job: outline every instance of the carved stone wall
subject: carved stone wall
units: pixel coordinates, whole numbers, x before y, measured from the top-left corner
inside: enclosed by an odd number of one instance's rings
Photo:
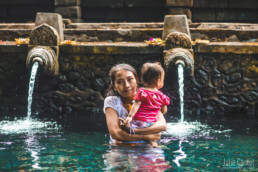
[[[250,116],[258,114],[258,70],[256,70],[258,65],[258,55],[218,54],[205,54],[201,53],[199,54],[195,54],[195,67],[194,77],[185,79],[185,110],[186,116],[191,115],[220,115],[221,117],[226,116]],[[177,92],[177,88],[173,89],[166,89],[166,91],[172,98],[172,105],[175,107],[171,107],[170,111],[177,116],[179,116],[179,98]]]
[[[89,51],[80,46],[60,46],[59,67],[59,76],[46,76],[42,75],[42,69],[39,70],[34,92],[32,108],[32,115],[42,117],[51,118],[56,115],[61,119],[68,117],[84,120],[91,117],[99,119],[104,123],[103,102],[108,85],[108,70],[115,64],[124,62],[133,65],[139,71],[143,63],[149,61],[159,61],[163,64],[163,51],[162,47],[154,51],[155,47],[149,47],[142,51],[137,47],[127,52],[125,47],[116,47],[116,50],[111,51],[110,47],[94,48]],[[258,112],[258,58],[257,54],[209,53],[201,53],[195,52],[194,56],[195,60],[194,73],[194,77],[190,77],[185,78],[185,116],[193,116],[195,120],[197,115],[214,116],[212,115],[229,116],[239,115],[244,116],[253,115],[257,116]],[[29,77],[30,73],[25,63],[28,48],[26,45],[14,46],[0,46],[0,118],[7,116],[26,116],[27,108],[27,97]],[[166,84],[162,91],[171,97],[171,104],[169,107],[167,117],[175,117],[179,116],[179,103],[176,73],[166,73],[166,79],[174,83],[175,87]]]

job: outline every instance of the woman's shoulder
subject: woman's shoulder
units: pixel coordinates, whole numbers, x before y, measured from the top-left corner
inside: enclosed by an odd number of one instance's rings
[[[118,96],[109,96],[105,98],[104,103],[114,103],[122,101],[120,100],[122,99]]]

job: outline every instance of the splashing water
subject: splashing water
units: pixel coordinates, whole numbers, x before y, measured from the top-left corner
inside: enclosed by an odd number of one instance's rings
[[[179,64],[178,67],[178,80],[179,88],[180,104],[180,111],[181,117],[180,121],[183,122],[184,120],[184,68],[182,64]]]
[[[51,121],[46,122],[42,122],[35,119],[31,119],[31,112],[32,98],[34,87],[35,80],[39,64],[38,62],[35,62],[32,67],[30,80],[29,85],[28,98],[27,113],[27,117],[24,119],[16,119],[13,121],[6,120],[0,121],[0,134],[11,134],[30,133],[43,133],[51,131],[56,131],[62,128],[61,127],[55,122],[49,122]]]
[[[32,98],[34,87],[35,80],[39,64],[38,62],[34,62],[32,67],[30,80],[29,84],[28,99],[27,114],[27,120],[30,120],[31,112]]]

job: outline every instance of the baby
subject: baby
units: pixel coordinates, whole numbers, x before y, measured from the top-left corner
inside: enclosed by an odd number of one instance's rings
[[[157,120],[158,112],[161,111],[164,115],[167,111],[167,105],[169,105],[170,101],[169,97],[168,97],[159,90],[163,87],[164,83],[164,77],[165,73],[160,63],[156,62],[157,63],[149,63],[149,62],[144,64],[141,70],[141,78],[143,83],[143,87],[139,88],[134,98],[135,101],[130,111],[128,117],[124,121],[124,125],[130,124],[131,129],[138,128],[144,128],[149,127],[154,124]],[[150,144],[155,147],[159,145],[154,141]]]

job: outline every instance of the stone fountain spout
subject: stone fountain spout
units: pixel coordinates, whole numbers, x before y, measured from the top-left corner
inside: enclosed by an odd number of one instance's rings
[[[192,48],[191,41],[190,37],[186,34],[179,32],[172,32],[166,37],[165,41],[164,60],[165,69],[168,70],[171,68],[177,67],[179,64],[183,65],[187,75],[193,76],[194,74],[194,61],[193,52]]]
[[[32,31],[30,35],[30,42],[28,48],[29,51],[27,56],[26,63],[27,67],[30,69],[32,66],[34,62],[39,62],[40,68],[44,68],[43,69],[44,74],[49,75],[57,75],[59,71],[58,59],[59,53],[59,42],[64,39],[63,38],[62,23],[62,18],[59,14],[51,13],[38,13],[37,15],[35,24],[36,26]]]
[[[31,49],[28,54],[26,62],[27,66],[30,67],[32,66],[34,62],[39,62],[39,66],[44,69],[43,70],[45,74],[50,75],[54,74],[54,75],[58,74],[58,65],[57,56],[53,49],[49,48],[51,47],[43,46],[38,46]]]
[[[31,68],[31,67],[35,61],[39,62],[40,66],[40,68],[43,68],[44,74],[49,75],[57,75],[58,73],[58,62],[59,46],[58,48],[59,42],[59,36],[55,29],[47,24],[43,24],[37,27],[31,32],[30,37],[29,51],[27,56],[26,63],[27,67]]]

